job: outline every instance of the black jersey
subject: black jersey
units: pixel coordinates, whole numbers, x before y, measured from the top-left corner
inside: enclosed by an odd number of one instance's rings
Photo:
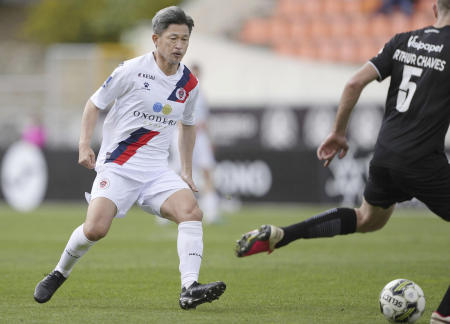
[[[444,144],[445,136],[449,127],[450,115],[450,25],[442,28],[429,27],[395,35],[374,58],[370,60],[377,70],[379,75],[379,82],[391,75],[391,78],[382,125],[378,137],[372,164],[397,169],[436,169],[448,163],[444,151]]]

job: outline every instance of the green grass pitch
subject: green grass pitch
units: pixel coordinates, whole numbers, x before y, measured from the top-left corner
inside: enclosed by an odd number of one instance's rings
[[[219,300],[199,306],[196,310],[184,311],[179,308],[178,299],[180,288],[176,245],[177,227],[173,224],[158,226],[153,217],[134,207],[124,219],[115,220],[108,236],[96,245],[80,260],[69,278],[47,304],[37,304],[32,296],[36,283],[54,267],[73,229],[84,221],[86,204],[46,204],[30,214],[16,213],[4,205],[0,205],[0,323],[263,323],[359,323],[387,323],[379,311],[378,296],[383,286],[392,279],[401,278],[413,280],[423,288],[427,302],[425,314],[417,323],[428,323],[432,311],[436,308],[450,282],[450,225],[426,210],[399,209],[383,230],[374,233],[343,236],[333,238],[296,241],[270,255],[261,254],[246,258],[237,258],[234,254],[234,242],[244,233],[264,223],[286,225],[299,221],[325,209],[325,206],[246,206],[237,213],[225,215],[224,224],[204,227],[204,255],[200,277],[201,282],[224,280],[228,288]]]

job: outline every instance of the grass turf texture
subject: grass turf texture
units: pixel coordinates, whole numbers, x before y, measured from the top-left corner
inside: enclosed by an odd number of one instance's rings
[[[333,238],[296,241],[270,255],[261,254],[245,258],[234,257],[234,242],[245,232],[265,223],[285,225],[302,220],[324,209],[324,207],[286,207],[264,206],[245,207],[239,212],[226,216],[223,225],[204,226],[204,255],[200,277],[201,282],[224,280],[228,288],[219,300],[199,306],[196,310],[186,311],[180,309],[178,304],[179,286],[178,258],[176,248],[176,225],[158,226],[153,216],[133,208],[125,219],[115,220],[108,236],[90,250],[76,266],[70,277],[47,304],[37,304],[32,296],[36,283],[54,267],[73,229],[84,221],[86,205],[47,204],[32,213],[26,214],[17,213],[0,204],[0,323],[309,323],[387,323],[378,308],[378,295],[385,284],[396,278],[407,278],[419,284],[425,292],[427,304],[425,314],[417,323],[428,323],[431,313],[438,305],[449,283],[450,255],[450,225],[425,210],[398,210],[384,229],[375,233],[341,236]]]

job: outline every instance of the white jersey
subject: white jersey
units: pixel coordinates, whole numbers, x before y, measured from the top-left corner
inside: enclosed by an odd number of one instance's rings
[[[148,168],[165,167],[168,163],[169,148],[176,125],[179,120],[186,125],[194,125],[194,108],[198,92],[198,80],[181,62],[176,73],[170,76],[165,75],[158,66],[152,52],[148,54],[126,61],[116,68],[112,74],[90,99],[99,109],[106,109],[110,104],[114,103],[107,115],[103,127],[103,138],[97,161],[97,167],[105,163],[115,163],[129,169],[144,170]]]

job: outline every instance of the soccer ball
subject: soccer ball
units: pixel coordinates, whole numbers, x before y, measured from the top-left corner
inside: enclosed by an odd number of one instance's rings
[[[382,290],[380,295],[379,302],[381,312],[390,322],[399,323],[413,323],[419,319],[423,313],[425,308],[425,297],[422,289],[418,285],[411,281],[406,279],[395,279],[387,284]]]

